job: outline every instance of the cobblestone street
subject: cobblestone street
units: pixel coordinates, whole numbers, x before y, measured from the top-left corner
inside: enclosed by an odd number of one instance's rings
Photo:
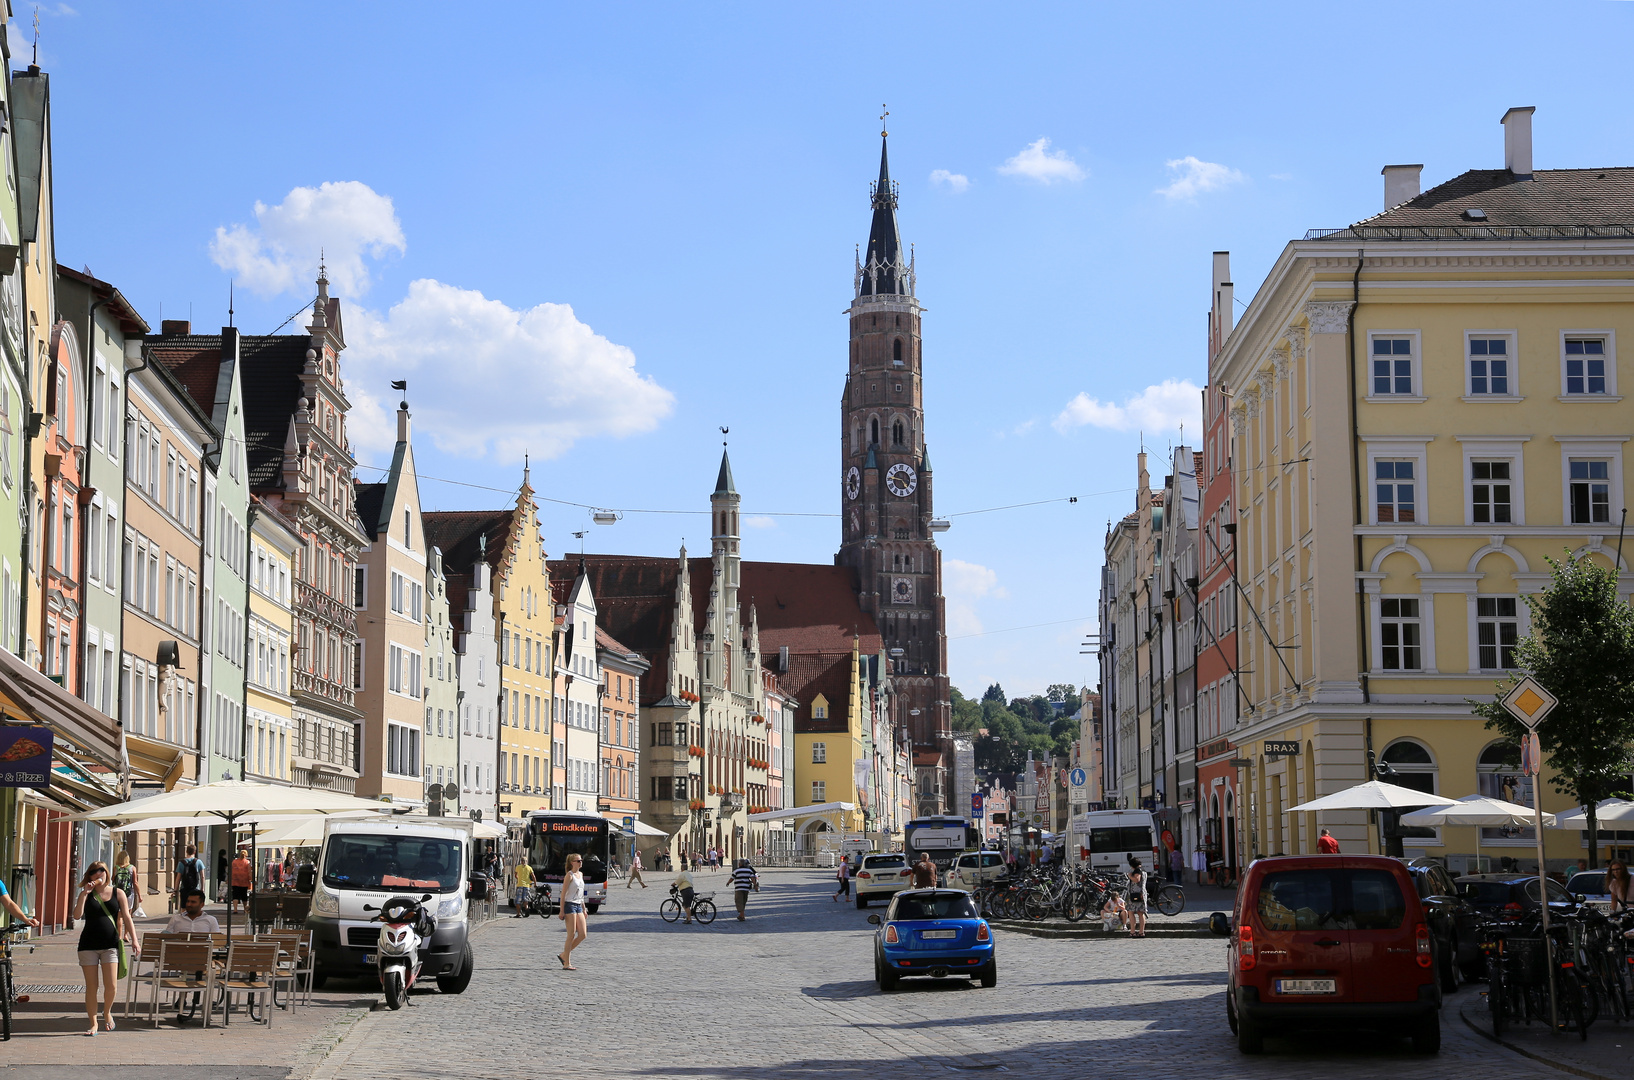
[[[710,928],[663,923],[655,913],[669,878],[656,873],[647,892],[616,890],[575,959],[579,972],[560,971],[554,958],[562,939],[559,921],[500,921],[478,937],[478,974],[464,997],[417,996],[410,1010],[368,1015],[315,1073],[321,1078],[500,1077],[542,1076],[747,1078],[809,1073],[841,1077],[881,1076],[880,1066],[917,1062],[955,1071],[1005,1071],[1029,1077],[1074,1078],[1135,1068],[1149,1076],[1366,1077],[1430,1067],[1406,1046],[1365,1036],[1269,1042],[1265,1058],[1241,1058],[1224,1022],[1224,942],[1207,936],[1062,942],[1001,933],[999,987],[985,991],[965,982],[909,982],[891,995],[879,995],[872,981],[870,928],[862,911],[829,900],[832,883],[822,871],[768,871],[744,925],[732,919],[725,875],[700,874],[702,892],[717,891],[723,914]],[[1451,1005],[1443,1013],[1445,1048],[1432,1068],[1437,1077],[1559,1076],[1553,1069],[1510,1053],[1470,1032]]]

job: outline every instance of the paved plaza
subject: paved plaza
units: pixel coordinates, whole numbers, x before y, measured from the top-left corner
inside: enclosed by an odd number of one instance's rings
[[[133,1080],[388,1080],[543,1077],[761,1079],[780,1076],[877,1077],[901,1072],[988,1072],[1067,1080],[1138,1070],[1142,1076],[1377,1077],[1402,1069],[1449,1078],[1560,1077],[1562,1072],[1483,1039],[1463,1021],[1459,1006],[1480,1019],[1480,986],[1464,990],[1443,1012],[1444,1050],[1432,1067],[1405,1044],[1366,1036],[1271,1040],[1264,1058],[1241,1057],[1224,1021],[1224,940],[1206,936],[1057,940],[999,933],[999,987],[984,990],[966,982],[909,981],[892,994],[878,994],[871,978],[871,927],[854,905],[833,903],[828,871],[768,870],[744,925],[733,919],[725,874],[699,873],[703,893],[716,892],[723,913],[711,927],[665,924],[656,914],[670,878],[655,873],[649,890],[616,888],[575,959],[581,971],[563,972],[554,958],[563,937],[558,920],[498,918],[476,934],[477,976],[462,997],[421,992],[404,1011],[365,1011],[379,993],[361,983],[332,981],[312,1008],[279,1014],[271,1031],[236,1022],[230,1031],[129,1026],[94,1039],[77,1038],[73,998],[51,998],[58,1015],[36,1010],[19,1016],[19,1035],[0,1049],[0,1079],[77,1080],[88,1066],[110,1066]],[[1596,1056],[1621,1055],[1617,1028],[1600,1024],[1568,1063],[1581,1076],[1609,1075]],[[1554,1041],[1538,1031],[1524,1049],[1551,1055]]]

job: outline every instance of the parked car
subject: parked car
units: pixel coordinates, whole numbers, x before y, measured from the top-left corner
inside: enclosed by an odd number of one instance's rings
[[[1460,975],[1469,980],[1484,979],[1486,971],[1485,957],[1480,947],[1479,914],[1471,903],[1461,895],[1451,876],[1444,867],[1430,859],[1416,859],[1406,865],[1424,907],[1436,946],[1437,968],[1444,994],[1453,992],[1458,988]]]
[[[997,985],[996,956],[992,932],[987,922],[979,916],[968,892],[944,889],[909,889],[896,894],[883,918],[878,914],[869,915],[868,921],[878,927],[875,934],[874,961],[876,983],[881,992],[894,989],[901,978],[913,976],[977,979],[984,988]]]
[[[1606,882],[1606,870],[1601,870],[1578,871],[1569,878],[1565,887],[1566,892],[1574,897],[1582,896],[1586,904],[1604,913],[1609,913],[1611,909],[1611,897]]]
[[[1399,860],[1381,856],[1328,856],[1265,857],[1249,865],[1239,889],[1228,953],[1227,1019],[1244,1054],[1261,1053],[1265,1035],[1289,1030],[1331,1028],[1371,1028],[1388,1035],[1410,1034],[1415,1051],[1428,1054],[1439,1052],[1441,991],[1435,968],[1435,945],[1426,910],[1407,867]]]
[[[1507,872],[1460,876],[1453,881],[1461,896],[1483,915],[1519,918],[1524,909],[1539,906],[1539,887],[1536,875]],[[1548,892],[1551,909],[1567,909],[1576,906],[1566,887],[1549,878]]]
[[[865,854],[860,857],[860,865],[855,869],[853,884],[856,907],[860,909],[866,908],[871,900],[887,899],[911,884],[911,870],[908,866],[905,855],[901,853],[887,854]]]
[[[974,851],[962,853],[950,869],[945,882],[949,887],[970,890],[1003,876],[1006,870],[1003,853],[995,851]]]

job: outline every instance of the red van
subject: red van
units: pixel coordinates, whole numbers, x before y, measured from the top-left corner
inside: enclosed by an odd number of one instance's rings
[[[1432,934],[1416,889],[1403,863],[1389,857],[1316,855],[1266,858],[1251,863],[1239,888],[1229,948],[1228,1019],[1242,1053],[1261,1053],[1265,1035],[1297,1028],[1366,1028],[1411,1037],[1415,1051],[1432,1055],[1440,1049],[1440,992]]]

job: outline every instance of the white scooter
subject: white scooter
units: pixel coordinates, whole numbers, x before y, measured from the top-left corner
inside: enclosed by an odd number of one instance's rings
[[[387,1005],[392,1010],[400,1009],[408,1000],[408,993],[419,977],[421,970],[420,950],[434,931],[436,923],[422,904],[432,899],[428,892],[417,901],[411,897],[393,897],[382,905],[375,920],[382,923],[377,949],[377,966]],[[378,910],[366,904],[364,910]]]

